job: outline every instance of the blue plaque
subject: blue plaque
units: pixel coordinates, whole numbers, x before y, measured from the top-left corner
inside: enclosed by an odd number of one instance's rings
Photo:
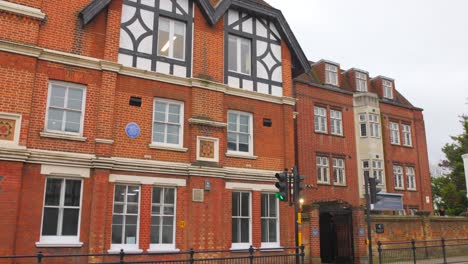
[[[317,228],[313,228],[313,229],[312,233],[313,237],[318,237],[319,236],[319,232]]]
[[[125,129],[127,136],[132,139],[137,138],[140,134],[140,128],[136,123],[132,122],[130,123],[128,123]]]
[[[365,234],[365,229],[361,227],[359,230],[359,236],[364,236]]]

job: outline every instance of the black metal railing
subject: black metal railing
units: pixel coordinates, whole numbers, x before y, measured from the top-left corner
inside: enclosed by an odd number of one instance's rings
[[[69,263],[78,264],[92,263],[101,264],[141,264],[145,263],[158,264],[182,264],[186,263],[191,264],[268,264],[304,264],[305,255],[304,250],[305,248],[303,244],[300,248],[279,248],[259,249],[251,247],[247,250],[214,250],[196,251],[192,249],[184,252],[164,253],[127,253],[123,250],[116,254],[103,253],[101,254],[48,254],[40,251],[36,254],[30,255],[0,256],[0,264],[54,264],[58,263],[63,264]]]
[[[446,239],[442,238],[439,240],[426,240],[422,241],[414,240],[402,242],[384,242],[378,241],[378,263],[412,263],[437,264],[441,263],[445,264],[450,263],[468,263],[468,239]]]

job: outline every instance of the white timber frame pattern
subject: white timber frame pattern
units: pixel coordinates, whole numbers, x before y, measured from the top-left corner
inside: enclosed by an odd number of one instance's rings
[[[282,79],[282,64],[281,37],[276,27],[273,22],[260,18],[253,17],[251,15],[237,10],[229,9],[225,17],[225,49],[226,53],[225,60],[225,83],[230,86],[256,92],[278,96],[283,96]],[[245,74],[237,72],[229,71],[228,67],[229,63],[229,36],[233,36],[243,38],[251,41],[251,64],[250,74]]]
[[[125,66],[134,67],[145,70],[151,71],[183,77],[191,77],[192,51],[193,11],[193,0],[123,0],[120,36],[119,62]],[[166,44],[158,42],[162,36],[160,23],[162,20],[166,26],[169,20],[168,28],[162,30],[168,34]],[[177,25],[185,24],[185,29],[182,43],[176,38],[181,38],[181,32],[177,31]],[[173,50],[176,46],[183,49],[183,56],[175,56]]]

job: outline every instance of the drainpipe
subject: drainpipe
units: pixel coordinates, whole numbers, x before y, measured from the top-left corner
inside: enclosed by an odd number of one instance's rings
[[[465,176],[466,182],[467,196],[468,198],[468,153],[463,155],[462,156],[464,162]]]

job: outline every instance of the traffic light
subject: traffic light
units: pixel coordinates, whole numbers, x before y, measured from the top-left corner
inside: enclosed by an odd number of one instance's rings
[[[276,193],[276,197],[281,201],[283,201],[287,202],[288,200],[288,175],[287,171],[283,171],[285,172],[277,173],[276,172],[275,177],[279,180],[275,184],[279,191]]]
[[[370,194],[371,204],[375,204],[376,203],[380,200],[377,195],[382,189],[376,186],[381,183],[379,182],[381,181],[375,178],[371,177],[369,178],[369,182]]]
[[[303,182],[305,178],[304,177],[299,175],[297,168],[298,167],[293,167],[293,176],[294,184],[293,182],[294,188],[294,193],[295,201],[298,202],[299,198],[300,192],[305,189],[305,186],[303,186],[302,187],[301,182]]]

